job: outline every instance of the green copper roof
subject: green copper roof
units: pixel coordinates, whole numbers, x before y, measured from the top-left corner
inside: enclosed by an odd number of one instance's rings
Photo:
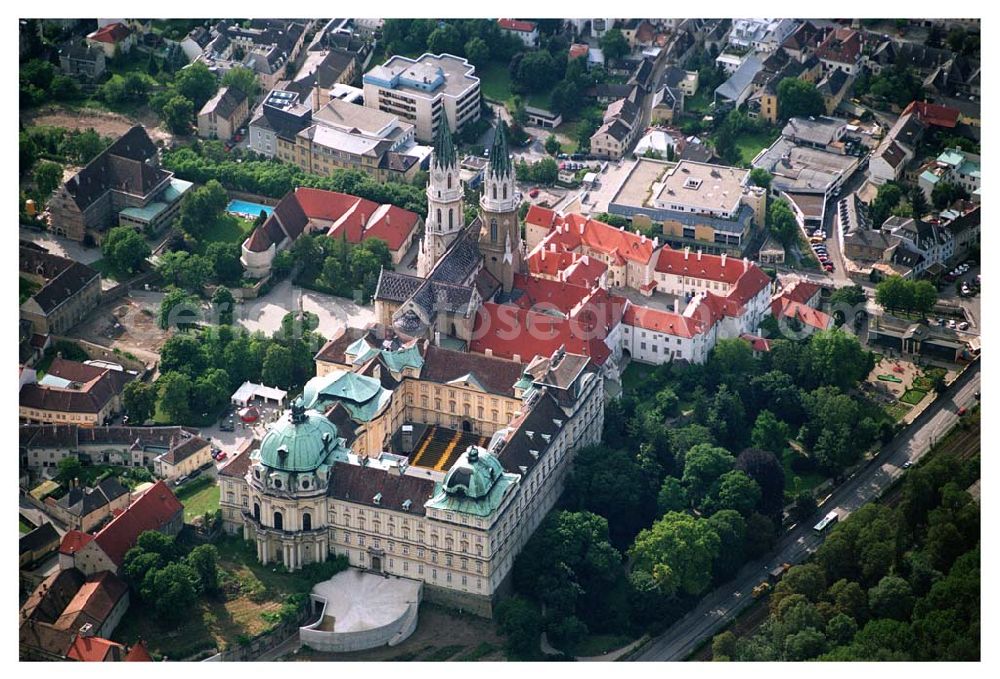
[[[482,449],[471,446],[468,450],[455,462],[442,483],[436,486],[434,495],[425,506],[432,508],[480,516],[488,516],[499,508],[510,488],[518,482],[519,478],[516,474],[506,474],[496,457]]]
[[[435,136],[433,148],[433,162],[436,167],[451,167],[457,165],[457,156],[450,130],[446,117],[443,117]]]
[[[507,176],[513,174],[513,169],[510,158],[510,155],[507,143],[506,132],[507,127],[505,122],[501,120],[497,127],[490,153],[489,174],[503,176]]]
[[[380,412],[382,408],[391,398],[391,392],[383,388],[377,379],[350,372],[336,370],[324,376],[312,378],[304,387],[302,400],[306,408],[319,409],[328,404],[339,401],[348,409],[353,419],[360,421],[368,421]]]
[[[405,368],[411,368],[418,369],[422,368],[424,361],[417,346],[414,345],[406,349],[395,351],[387,351],[383,350],[381,353],[383,359],[390,370],[395,373],[399,373]]]
[[[312,471],[325,464],[329,465],[337,452],[343,450],[336,426],[324,416],[314,410],[307,410],[302,407],[301,401],[297,401],[293,406],[291,411],[270,426],[261,443],[259,457],[262,464],[268,467],[289,472],[299,472]]]
[[[353,363],[357,365],[365,362],[378,351],[368,343],[363,336],[351,344],[345,351],[345,355],[355,356]]]

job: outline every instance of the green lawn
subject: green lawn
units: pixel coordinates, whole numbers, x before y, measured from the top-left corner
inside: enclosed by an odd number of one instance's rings
[[[740,155],[740,162],[745,165],[748,166],[756,155],[765,148],[769,147],[780,134],[780,130],[774,128],[758,132],[743,132],[735,138],[735,143]]]
[[[202,476],[193,481],[189,481],[176,490],[175,494],[184,506],[184,518],[187,523],[196,517],[200,517],[208,513],[213,513],[219,508],[220,490],[217,482],[212,477]]]
[[[507,65],[496,62],[491,62],[484,69],[478,69],[476,74],[480,79],[480,89],[485,98],[498,102],[505,102],[512,97],[511,82]]]
[[[103,279],[113,281],[118,281],[129,276],[120,272],[107,260],[103,258],[88,265],[89,266],[100,273]]]
[[[687,114],[698,114],[703,115],[708,113],[710,105],[713,99],[713,93],[712,93],[703,88],[698,90],[694,96],[684,98],[684,109]]]
[[[218,242],[242,243],[253,228],[253,221],[243,219],[234,215],[224,214],[215,223],[208,227],[198,239],[200,248],[205,249],[209,243]]]
[[[903,403],[898,402],[887,405],[884,409],[888,416],[892,418],[895,421],[901,421],[906,414],[910,411],[911,407]]]
[[[900,399],[900,402],[910,405],[918,405],[926,396],[928,392],[918,389],[911,389],[906,391]]]
[[[34,530],[34,526],[27,522],[24,518],[19,516],[19,530],[20,534],[25,534],[33,530]]]
[[[782,459],[786,479],[785,494],[786,501],[793,501],[797,494],[805,490],[812,490],[828,479],[817,471],[802,473],[795,472],[791,467],[791,463],[793,456],[799,454],[791,449],[787,449]]]
[[[41,287],[40,285],[24,277],[19,277],[19,304],[22,304],[39,291]]]

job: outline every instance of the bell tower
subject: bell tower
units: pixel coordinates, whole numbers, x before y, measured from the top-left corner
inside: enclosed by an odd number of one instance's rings
[[[480,212],[482,224],[480,235],[480,250],[484,257],[484,264],[488,271],[501,282],[504,292],[510,292],[513,286],[513,275],[524,270],[523,246],[517,214],[518,203],[515,194],[515,174],[506,139],[506,123],[500,120],[490,152],[490,160],[480,201]]]
[[[463,188],[460,180],[458,159],[447,121],[443,119],[435,135],[430,168],[430,177],[426,192],[428,203],[424,237],[418,254],[417,269],[418,276],[426,278],[437,262],[465,226],[463,212]]]

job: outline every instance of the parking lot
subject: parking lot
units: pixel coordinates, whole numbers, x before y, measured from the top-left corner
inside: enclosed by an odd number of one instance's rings
[[[324,294],[296,287],[286,280],[278,284],[265,296],[239,304],[236,311],[236,322],[243,327],[252,332],[260,331],[269,336],[280,329],[281,322],[285,315],[294,310],[300,309],[316,314],[319,319],[318,332],[325,338],[333,337],[345,326],[364,328],[375,320],[373,306],[361,306],[348,299]]]

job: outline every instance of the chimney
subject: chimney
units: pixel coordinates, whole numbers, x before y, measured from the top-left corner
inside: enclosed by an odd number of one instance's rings
[[[440,331],[435,331],[434,336],[434,342],[435,346],[440,346],[440,343],[441,335]]]
[[[697,252],[697,261],[701,261],[702,257],[702,251],[700,248]]]
[[[550,249],[554,254],[556,251],[556,245],[553,241],[553,243],[550,243]]]
[[[589,265],[589,256],[587,255],[583,255],[581,259],[581,261],[585,267]]]
[[[746,257],[743,258],[744,268],[744,272],[748,271],[749,267],[749,259]]]
[[[580,222],[580,235],[583,235],[585,230],[585,222]]]
[[[646,241],[646,236],[643,234],[641,234],[640,237],[640,243],[644,245]]]
[[[673,304],[673,310],[675,314],[679,314],[680,313],[679,306],[679,299],[675,297]]]
[[[543,247],[541,250],[541,260],[544,261],[545,261],[546,251],[547,250]]]
[[[684,259],[685,261],[689,259],[690,248],[689,246],[685,246],[684,251]]]
[[[724,251],[721,255],[721,264],[723,268],[725,267],[727,258],[727,255]]]
[[[658,236],[655,236],[653,240],[653,245],[654,249],[658,248],[659,246],[659,241]]]

